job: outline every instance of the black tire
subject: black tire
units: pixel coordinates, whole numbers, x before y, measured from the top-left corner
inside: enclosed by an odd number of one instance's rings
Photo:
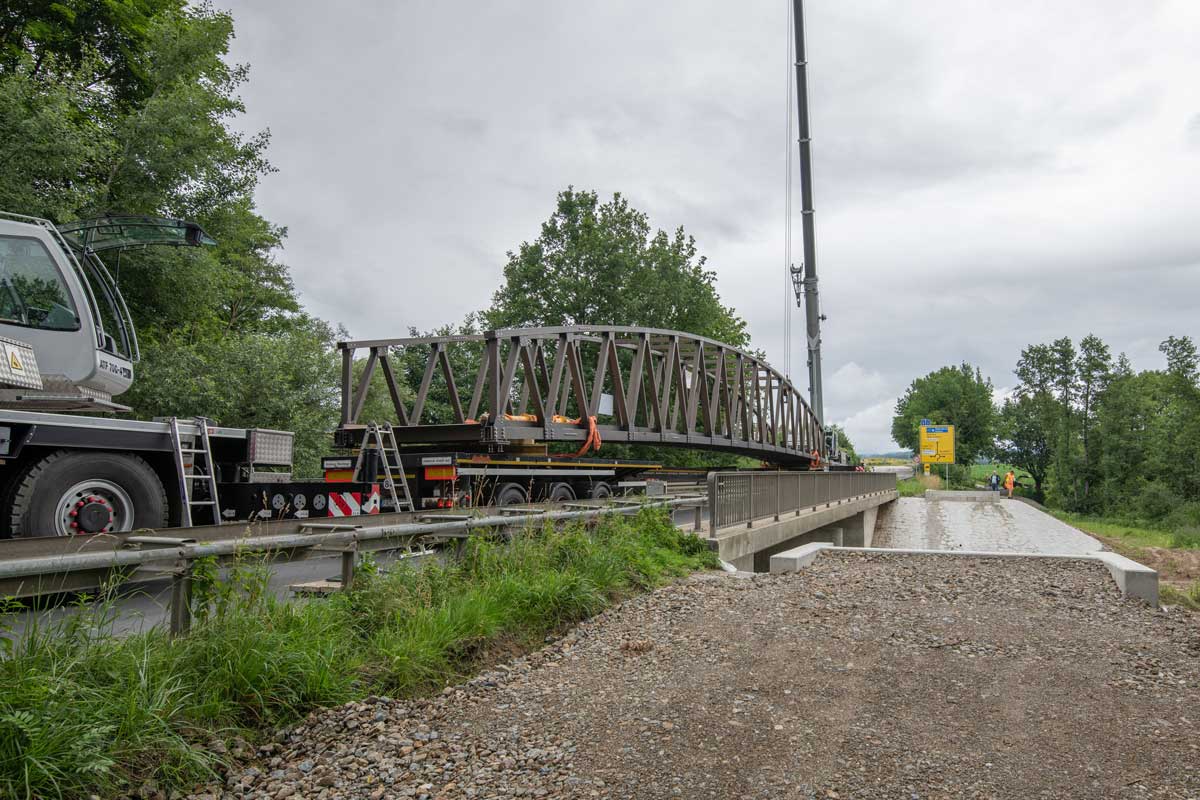
[[[576,500],[575,492],[569,484],[560,482],[552,485],[547,492],[546,499],[552,502],[568,502]]]
[[[29,466],[21,476],[6,513],[12,535],[17,537],[64,535],[59,523],[63,503],[69,490],[92,481],[117,487],[127,497],[129,508],[121,508],[122,502],[114,501],[118,511],[112,532],[145,528],[158,528],[168,525],[168,503],[164,488],[157,475],[147,462],[136,456],[103,451],[84,452],[60,450],[50,454]]]
[[[526,503],[527,499],[525,491],[519,484],[513,483],[507,483],[501,485],[497,490],[495,496],[495,506],[506,506]]]
[[[591,487],[590,496],[593,499],[605,499],[612,496],[612,489],[606,482],[597,482]]]

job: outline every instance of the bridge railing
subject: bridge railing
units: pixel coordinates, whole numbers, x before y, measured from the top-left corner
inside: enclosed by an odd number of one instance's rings
[[[738,525],[752,527],[756,521],[767,519],[777,521],[787,514],[797,515],[858,497],[896,490],[896,475],[892,473],[770,471],[742,471],[738,472],[713,472],[708,475],[708,495],[710,538],[715,538],[720,529]]]

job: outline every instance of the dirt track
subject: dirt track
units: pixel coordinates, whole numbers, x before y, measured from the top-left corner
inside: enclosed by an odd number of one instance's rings
[[[714,798],[903,797],[1200,797],[1200,615],[1169,616],[1120,598],[1103,567],[1091,563],[1039,560],[1019,562],[926,556],[825,554],[803,574],[746,578],[703,575],[626,603],[545,649],[423,704],[382,701],[326,711],[289,736],[237,786],[236,795],[252,797],[710,797]]]

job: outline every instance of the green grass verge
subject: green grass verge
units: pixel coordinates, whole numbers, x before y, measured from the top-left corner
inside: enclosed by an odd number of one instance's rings
[[[1169,548],[1181,546],[1177,542],[1178,537],[1175,533],[1132,524],[1124,521],[1074,514],[1052,509],[1047,509],[1053,516],[1085,532],[1099,536],[1119,540],[1130,547],[1152,547]]]
[[[66,621],[28,631],[0,657],[0,796],[18,798],[84,797],[133,791],[149,778],[165,790],[184,789],[213,777],[217,764],[209,743],[242,735],[253,742],[259,732],[296,721],[314,708],[375,694],[418,695],[457,681],[499,654],[539,646],[546,634],[592,615],[620,597],[718,563],[705,542],[677,531],[665,511],[644,509],[634,518],[610,516],[593,527],[545,528],[517,536],[508,545],[472,538],[457,563],[379,573],[367,568],[351,592],[308,602],[278,603],[266,590],[266,569],[260,564],[242,565],[225,584],[202,582],[202,606],[191,634],[173,639],[160,630],[127,637],[112,635],[112,604],[100,603]]]
[[[1162,584],[1160,588],[1160,604],[1181,606],[1194,611],[1200,611],[1200,581],[1195,581],[1188,587],[1177,587],[1170,584]]]

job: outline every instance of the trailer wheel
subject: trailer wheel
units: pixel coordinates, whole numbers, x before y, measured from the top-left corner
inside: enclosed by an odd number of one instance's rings
[[[575,492],[569,484],[560,482],[552,485],[549,490],[546,496],[548,501],[555,502],[569,502],[576,499]]]
[[[597,482],[592,487],[590,494],[591,499],[605,499],[612,496],[612,491],[610,486],[604,482]]]
[[[162,483],[152,468],[140,457],[103,451],[79,452],[59,450],[32,464],[20,478],[8,510],[9,526],[14,536],[66,535],[128,531],[140,528],[158,528],[168,525],[168,503]]]
[[[495,497],[495,505],[500,506],[506,506],[526,503],[527,499],[524,489],[518,484],[514,483],[508,483],[500,486],[497,491]]]

